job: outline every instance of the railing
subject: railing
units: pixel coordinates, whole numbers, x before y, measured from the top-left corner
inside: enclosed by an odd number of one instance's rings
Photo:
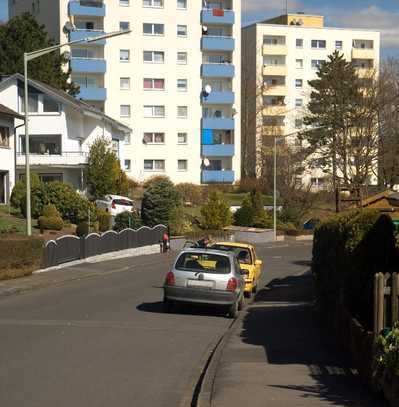
[[[103,7],[104,4],[103,1],[85,0],[81,0],[77,2],[79,2],[81,6],[90,7],[99,7],[99,8]]]
[[[28,156],[48,156],[52,157],[56,156],[71,157],[87,157],[89,153],[81,151],[67,152],[64,151],[60,153],[52,153],[54,154],[48,153],[34,153],[30,152]],[[17,152],[17,156],[25,156],[25,152]]]

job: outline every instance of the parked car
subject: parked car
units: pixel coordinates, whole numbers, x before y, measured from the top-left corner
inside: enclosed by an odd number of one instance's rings
[[[136,210],[136,206],[134,201],[127,197],[115,195],[107,195],[102,199],[96,200],[96,206],[101,209],[103,209],[109,213],[113,216],[115,216],[123,212],[128,211],[132,211]]]
[[[244,288],[245,284],[240,265],[234,253],[206,249],[188,248],[179,253],[171,271],[167,273],[164,284],[164,298],[163,303],[165,312],[170,312],[175,303],[189,303],[206,304],[224,307],[227,313],[231,318],[235,318],[238,312],[244,305]]]
[[[314,218],[310,218],[312,219],[309,219],[305,222],[303,224],[303,229],[306,230],[314,230],[316,226],[320,223],[320,219]]]
[[[254,246],[245,243],[233,242],[217,242],[211,246],[212,249],[228,251],[234,253],[237,258],[241,268],[245,273],[245,288],[244,292],[247,298],[251,298],[252,294],[256,293],[259,285],[262,274],[262,260],[258,259],[256,253]]]

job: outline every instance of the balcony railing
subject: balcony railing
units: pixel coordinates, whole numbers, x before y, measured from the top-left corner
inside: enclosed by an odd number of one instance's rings
[[[211,8],[213,9],[203,9],[201,13],[201,23],[205,24],[234,25],[235,20],[235,16],[234,11],[230,10]]]
[[[234,156],[234,144],[211,144],[209,145],[202,145],[201,149],[202,151],[202,156],[205,157],[230,157]]]
[[[82,0],[78,1],[69,1],[69,14],[71,15],[84,16],[105,17],[106,12],[105,8],[105,4],[101,1],[89,1]]]
[[[70,41],[80,40],[88,38],[99,37],[97,36],[105,35],[105,32],[102,30],[93,30],[81,29],[77,29],[70,32]],[[105,39],[103,39],[87,44],[88,45],[92,44],[93,45],[105,45],[106,41]]]
[[[233,130],[235,125],[234,122],[234,118],[203,118],[202,121],[202,127],[203,129],[224,130]]]
[[[210,77],[215,78],[219,77],[232,78],[235,76],[235,68],[233,64],[227,63],[206,63],[201,65],[201,76],[204,77]]]
[[[234,171],[232,170],[203,170],[201,174],[201,179],[202,183],[206,184],[211,183],[227,183],[229,184],[234,183],[235,177]]]
[[[96,58],[79,58],[73,57],[71,60],[71,68],[73,72],[78,73],[76,72],[85,73],[106,73],[106,62],[104,59]]]
[[[81,86],[78,94],[76,97],[80,99],[91,101],[105,101],[107,97],[107,93],[106,88],[98,87],[83,87]]]
[[[201,40],[201,50],[220,51],[234,51],[235,47],[235,41],[233,37],[229,36],[216,36],[204,35]]]
[[[71,152],[63,152],[59,154],[29,154],[30,165],[35,166],[75,166],[87,164],[88,154],[87,152],[77,151]],[[25,153],[17,152],[17,166],[21,166],[25,165]]]
[[[216,92],[212,91],[209,95],[205,97],[203,95],[202,99],[202,103],[205,104],[233,104],[234,102],[235,97],[234,96],[234,92],[230,91],[224,91]]]

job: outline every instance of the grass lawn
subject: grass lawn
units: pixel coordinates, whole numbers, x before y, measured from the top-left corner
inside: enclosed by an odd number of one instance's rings
[[[5,205],[0,205],[0,233],[7,231],[24,234],[26,231],[26,220],[22,216],[18,214],[11,208],[11,215],[9,212],[9,207]],[[32,220],[32,230],[33,234],[38,234],[39,230],[34,226],[38,225],[36,220]]]
[[[240,206],[247,193],[236,193],[232,192],[234,193],[224,193],[224,196],[230,206]],[[264,205],[272,205],[273,203],[273,197],[267,195],[263,195],[262,194],[263,198]]]

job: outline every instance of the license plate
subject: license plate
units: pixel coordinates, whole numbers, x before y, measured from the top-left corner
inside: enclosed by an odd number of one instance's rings
[[[187,286],[189,287],[208,288],[210,289],[213,288],[213,283],[212,281],[200,280],[188,280],[187,282]]]

